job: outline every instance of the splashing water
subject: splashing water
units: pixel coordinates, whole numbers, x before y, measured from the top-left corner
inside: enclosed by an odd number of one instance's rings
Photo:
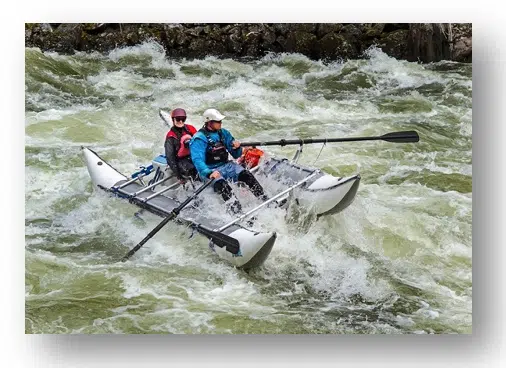
[[[259,60],[246,61],[209,57],[203,60],[166,59],[159,44],[150,43],[116,50],[106,55],[78,53],[67,56],[26,48],[25,116],[26,202],[26,333],[471,333],[472,302],[472,98],[471,65],[447,62],[424,65],[396,60],[375,49],[368,50],[367,59],[328,64],[297,54],[269,55]],[[221,261],[207,248],[207,241],[170,222],[129,262],[118,264],[117,260],[161,221],[149,213],[141,221],[132,215],[139,209],[122,200],[94,191],[79,146],[89,145],[120,171],[129,174],[162,152],[167,127],[158,116],[158,108],[184,107],[188,113],[188,122],[200,128],[202,111],[211,106],[226,114],[225,126],[240,140],[380,135],[397,130],[417,130],[422,138],[418,144],[371,142],[328,144],[315,162],[322,146],[307,145],[299,162],[341,176],[361,172],[362,180],[355,202],[341,213],[319,219],[291,216],[278,209],[263,209],[259,214],[258,227],[278,231],[278,240],[264,266],[246,273]],[[268,147],[267,154],[292,158],[294,147]],[[274,182],[265,185],[270,194],[279,189]]]

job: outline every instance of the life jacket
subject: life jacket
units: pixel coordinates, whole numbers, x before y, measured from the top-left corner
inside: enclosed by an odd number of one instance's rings
[[[224,163],[228,162],[228,152],[224,143],[224,138],[220,129],[217,132],[220,138],[218,142],[215,142],[210,136],[210,132],[203,128],[199,130],[207,137],[208,145],[206,151],[206,164],[209,165],[220,163]]]
[[[180,140],[180,147],[177,153],[177,157],[179,158],[183,158],[189,156],[190,154],[189,145],[189,141],[190,141],[192,136],[188,134],[186,134],[182,136]]]
[[[178,143],[179,143],[179,147],[177,151],[176,157],[180,159],[187,157],[191,154],[189,149],[188,142],[191,138],[197,131],[192,125],[185,124],[183,127],[184,134],[180,137],[178,137],[178,134],[171,128],[167,134],[166,139],[171,138],[175,138]]]
[[[255,167],[258,166],[259,162],[261,158],[264,154],[264,151],[260,149],[256,148],[249,148],[249,147],[243,149],[243,153],[241,157],[237,160],[238,163],[247,168],[250,169]]]

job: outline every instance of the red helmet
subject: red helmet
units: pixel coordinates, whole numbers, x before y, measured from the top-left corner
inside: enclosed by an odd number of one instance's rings
[[[180,117],[186,117],[186,111],[184,109],[180,108],[175,108],[171,113],[171,118]]]

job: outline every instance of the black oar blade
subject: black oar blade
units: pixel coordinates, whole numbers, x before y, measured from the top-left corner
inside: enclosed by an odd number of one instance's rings
[[[238,240],[227,235],[222,233],[213,231],[209,229],[199,226],[198,231],[204,235],[212,240],[214,244],[220,247],[226,247],[227,251],[231,252],[233,254],[238,254],[240,249],[240,244]]]
[[[389,142],[400,143],[411,143],[418,142],[419,140],[419,136],[417,132],[415,131],[404,131],[402,132],[398,132],[388,133],[380,137],[381,139]]]

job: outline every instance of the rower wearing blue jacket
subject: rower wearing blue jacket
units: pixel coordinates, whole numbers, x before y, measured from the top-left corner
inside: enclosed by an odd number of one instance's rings
[[[191,158],[200,176],[204,181],[208,179],[215,179],[214,188],[215,192],[221,194],[223,199],[227,202],[233,195],[232,190],[227,180],[246,184],[255,196],[264,200],[268,199],[265,195],[262,187],[250,171],[238,164],[229,160],[229,153],[234,158],[239,158],[243,152],[239,141],[235,140],[229,131],[221,128],[222,120],[226,117],[215,109],[207,109],[203,114],[205,121],[204,125],[192,138],[190,142],[190,150]],[[240,212],[241,208],[240,203],[235,199],[230,208],[235,213]]]

